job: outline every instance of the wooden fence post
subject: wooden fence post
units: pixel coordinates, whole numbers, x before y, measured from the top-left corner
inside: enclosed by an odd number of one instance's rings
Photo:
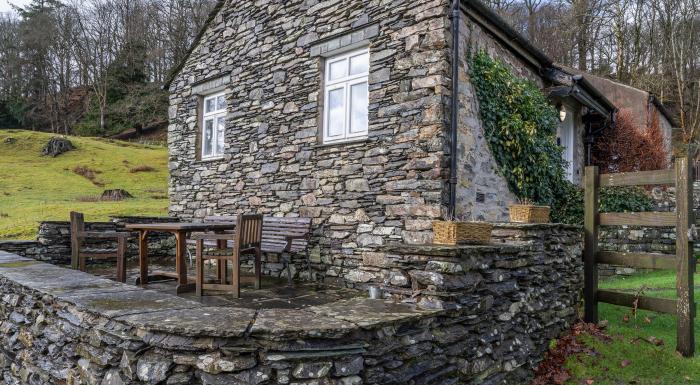
[[[676,231],[677,235],[676,246],[677,272],[676,284],[677,292],[677,351],[686,357],[693,357],[695,345],[694,336],[694,288],[693,277],[695,265],[695,259],[693,253],[693,240],[689,235],[689,229],[694,225],[693,200],[693,173],[689,155],[677,158],[675,162],[676,178],[676,212],[677,220]]]
[[[591,323],[598,323],[597,291],[598,275],[596,260],[596,255],[598,247],[599,215],[598,217],[599,193],[599,171],[597,166],[588,166],[585,170],[584,213],[584,307],[584,321]]]

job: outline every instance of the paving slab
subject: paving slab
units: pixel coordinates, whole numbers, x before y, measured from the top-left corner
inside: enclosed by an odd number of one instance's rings
[[[397,303],[390,300],[380,300],[365,298],[355,298],[307,308],[305,310],[319,315],[346,321],[361,327],[373,327],[398,321],[422,317],[436,313],[436,311],[424,310],[419,310],[414,305]]]
[[[357,326],[339,319],[322,316],[304,310],[288,309],[263,309],[258,311],[255,321],[251,329],[251,336],[264,335],[269,338],[275,339],[302,338],[339,338],[349,333],[353,329]]]
[[[72,296],[65,296],[63,299],[89,311],[104,315],[111,318],[134,314],[151,313],[174,310],[202,308],[201,304],[172,295],[150,290],[129,290],[131,291],[90,294],[80,294]]]
[[[0,275],[8,278],[25,286],[39,291],[46,294],[50,294],[62,299],[68,296],[84,293],[113,292],[118,292],[132,290],[137,290],[140,288],[103,278],[94,276],[84,272],[64,268],[43,263],[36,263],[15,267],[3,267],[0,263]]]
[[[0,251],[0,264],[25,261],[33,261],[32,259],[20,256],[16,254],[10,253],[4,251]]]
[[[131,325],[150,331],[181,335],[192,337],[202,336],[215,337],[243,337],[254,318],[256,311],[252,309],[224,307],[201,307],[192,309],[172,310],[161,311],[153,313],[137,314],[119,317],[115,320],[126,322]]]

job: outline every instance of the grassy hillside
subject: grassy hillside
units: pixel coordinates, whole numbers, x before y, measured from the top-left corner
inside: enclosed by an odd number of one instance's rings
[[[0,130],[0,239],[31,239],[35,237],[38,222],[45,220],[68,220],[70,210],[83,211],[89,221],[108,219],[108,215],[167,215],[167,151],[166,147],[146,146],[102,139],[75,137],[69,137],[76,149],[55,158],[41,156],[41,148],[51,138],[51,134],[19,130]],[[121,201],[98,201],[97,197],[106,189],[125,189],[135,197]],[[13,143],[7,142],[7,138],[14,138]]]

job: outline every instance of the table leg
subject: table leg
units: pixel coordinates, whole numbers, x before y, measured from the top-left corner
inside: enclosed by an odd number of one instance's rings
[[[232,269],[231,282],[233,293],[234,298],[240,298],[240,259],[238,251],[234,245],[234,252],[232,262]]]
[[[178,294],[183,292],[194,291],[197,285],[189,283],[187,273],[187,266],[185,258],[186,252],[186,238],[187,240],[186,232],[182,231],[178,231],[175,233],[176,239],[176,269],[178,284],[176,291]]]
[[[227,282],[227,260],[217,260],[217,277],[220,284],[225,285]],[[226,240],[217,240],[217,249],[221,250],[225,250],[227,246]]]
[[[148,230],[140,230],[139,233],[139,258],[140,272],[140,276],[137,280],[136,284],[147,284],[148,282]]]

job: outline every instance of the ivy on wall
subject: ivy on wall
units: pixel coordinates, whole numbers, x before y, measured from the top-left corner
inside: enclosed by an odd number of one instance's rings
[[[637,186],[616,186],[614,187],[603,187],[600,191],[600,202],[599,211],[604,213],[613,212],[637,212],[652,211],[654,208],[654,200],[645,189]],[[568,183],[564,189],[562,196],[557,200],[551,214],[552,221],[558,223],[579,224],[583,224],[584,214],[584,193],[583,189],[570,183]]]
[[[565,186],[568,182],[564,175],[565,162],[562,156],[562,148],[556,144],[556,132],[558,124],[558,115],[538,86],[529,80],[517,78],[504,64],[491,58],[485,51],[480,51],[470,58],[471,82],[475,86],[480,108],[480,115],[487,141],[498,166],[499,172],[506,180],[510,189],[518,198],[530,200],[539,204],[553,206],[559,197],[563,195]]]
[[[562,223],[582,224],[583,220],[583,190],[567,180],[564,171],[566,164],[562,156],[563,148],[556,143],[556,132],[558,125],[558,114],[535,83],[525,79],[516,78],[506,66],[482,51],[470,57],[471,82],[475,87],[480,109],[480,116],[489,146],[497,164],[499,173],[505,178],[511,191],[519,198],[552,207],[552,221]],[[616,187],[602,189],[600,195],[600,212],[633,212],[648,211],[653,208],[653,199],[641,188]]]

